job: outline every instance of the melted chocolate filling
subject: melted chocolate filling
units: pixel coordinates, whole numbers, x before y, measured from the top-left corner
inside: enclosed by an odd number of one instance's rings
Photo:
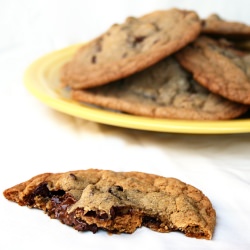
[[[67,194],[66,194],[61,197],[55,196],[51,197],[51,201],[52,209],[47,213],[52,217],[58,219],[64,224],[71,226],[75,229],[79,231],[93,231],[91,232],[95,233],[98,231],[98,227],[94,224],[88,225],[85,221],[75,217],[75,212],[69,213],[67,212],[67,208],[75,203],[76,201],[71,195]]]
[[[34,205],[35,201],[35,197],[38,196],[45,198],[52,198],[54,196],[63,196],[65,193],[65,191],[61,190],[54,191],[50,191],[47,186],[47,183],[45,182],[43,182],[30,194],[25,197],[24,198],[24,199],[28,206],[30,206]]]
[[[143,218],[142,222],[143,226],[149,227],[149,228],[153,226],[154,227],[155,227],[159,228],[161,223],[162,222],[158,219],[157,218],[145,215]]]
[[[44,206],[45,212],[52,218],[58,219],[64,224],[71,226],[75,229],[79,231],[91,231],[95,234],[98,230],[98,226],[95,224],[87,224],[87,222],[75,216],[77,212],[78,214],[82,212],[85,216],[96,218],[100,220],[108,220],[109,216],[107,213],[99,211],[89,211],[85,214],[83,209],[79,208],[73,212],[69,213],[67,211],[68,207],[69,207],[78,201],[71,195],[62,190],[50,191],[47,186],[46,182],[39,185],[31,194],[25,197],[25,201],[27,202],[27,205],[31,206],[35,204],[35,197],[43,198],[43,202],[48,205]],[[118,216],[122,216],[126,214],[132,214],[134,209],[129,206],[122,207],[112,207],[110,211],[112,221]],[[151,228],[160,228],[161,221],[156,218],[144,215],[142,219],[142,225]],[[115,193],[115,191],[123,191],[122,187],[118,186],[115,186],[108,191],[111,193]]]
[[[59,220],[64,224],[71,226],[77,230],[80,231],[91,231],[95,234],[98,230],[98,227],[94,224],[89,225],[84,221],[80,219],[75,217],[75,212],[69,213],[67,212],[67,208],[75,203],[76,201],[71,195],[66,193],[62,190],[50,191],[47,186],[47,182],[44,182],[39,185],[31,194],[25,197],[25,202],[26,200],[27,205],[31,206],[35,204],[35,197],[41,197],[45,199],[45,203],[50,201],[50,208],[45,211],[51,218],[54,218]]]

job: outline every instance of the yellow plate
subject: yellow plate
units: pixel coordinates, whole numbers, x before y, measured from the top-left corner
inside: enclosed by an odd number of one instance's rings
[[[50,107],[67,114],[82,118],[96,122],[116,126],[143,130],[163,132],[185,133],[200,134],[218,134],[241,133],[250,132],[250,119],[246,118],[238,119],[227,121],[192,121],[182,120],[160,119],[136,116],[106,110],[78,103],[65,97],[60,92],[60,87],[59,72],[62,65],[71,58],[73,54],[80,45],[75,45],[61,50],[55,51],[42,57],[31,64],[26,71],[24,77],[25,87],[35,96]]]

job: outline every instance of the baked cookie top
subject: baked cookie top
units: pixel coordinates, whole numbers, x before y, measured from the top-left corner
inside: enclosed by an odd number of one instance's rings
[[[249,105],[250,103],[250,54],[236,50],[227,46],[225,42],[222,42],[203,36],[195,40],[194,42],[183,49],[176,54],[176,58],[183,67],[192,73],[195,80],[214,93],[218,94],[233,101]]]
[[[170,178],[139,172],[116,172],[105,170],[89,169],[55,174],[51,173],[47,173],[36,176],[29,180],[4,191],[5,197],[10,200],[16,202],[20,205],[24,205],[41,209],[53,218],[56,218],[80,231],[84,231],[89,230],[95,232],[100,228],[115,233],[133,233],[138,227],[145,226],[159,232],[182,231],[186,236],[207,239],[211,239],[214,229],[216,221],[216,215],[211,203],[207,197],[198,189],[179,180],[174,178]]]
[[[203,20],[202,23],[202,28],[201,33],[208,35],[210,35],[216,37],[224,37],[224,38],[240,40],[245,39],[250,39],[250,26],[246,24],[238,22],[229,21],[223,20],[220,16],[216,14],[211,14],[208,18]]]
[[[165,57],[173,53],[192,41],[199,35],[201,28],[201,23],[198,15],[194,12],[175,9],[153,12],[138,18],[132,17],[127,18],[125,22],[121,24],[115,24],[108,29],[104,34],[82,46],[76,53],[72,60],[65,65],[62,70],[61,79],[64,85],[68,85],[75,89],[91,87],[101,85],[125,77],[148,67]]]
[[[175,59],[171,56],[164,59],[143,71],[137,73],[121,80],[98,87],[81,90],[72,90],[72,98],[78,101],[94,104],[99,106],[132,114],[151,117],[177,119],[200,120],[217,120],[234,118],[244,113],[247,109],[246,105],[237,104],[217,95],[212,93],[195,81],[190,73],[183,69]]]

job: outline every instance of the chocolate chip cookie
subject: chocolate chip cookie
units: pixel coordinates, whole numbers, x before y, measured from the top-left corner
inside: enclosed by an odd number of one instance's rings
[[[201,33],[215,37],[221,37],[229,39],[238,40],[246,39],[250,39],[250,26],[246,24],[238,22],[229,21],[223,20],[220,16],[216,14],[211,14],[208,18],[203,20]]]
[[[59,220],[63,223],[72,227],[79,231],[91,231],[95,234],[100,228],[112,233],[133,233],[138,227],[145,226],[155,231],[162,232],[179,231],[184,232],[186,236],[207,239],[211,239],[213,234],[216,221],[216,214],[209,199],[198,189],[190,185],[186,184],[175,178],[167,178],[151,174],[139,172],[116,172],[104,170],[89,169],[56,174],[46,173],[36,176],[27,181],[5,190],[4,194],[7,199],[16,202],[20,205],[41,209],[51,217]]]
[[[136,115],[159,118],[198,120],[218,120],[234,118],[242,114],[248,109],[245,105],[237,104],[217,95],[212,93],[195,81],[190,73],[183,69],[175,59],[176,58],[170,56],[142,71],[121,80],[97,87],[81,90],[72,90],[72,98],[78,101],[94,104],[103,107]]]
[[[236,50],[216,40],[203,36],[201,36],[192,43],[177,53],[176,58],[182,66],[193,74],[194,79],[212,92],[220,95],[230,100],[248,105],[250,104],[250,54]]]
[[[122,78],[144,69],[150,66],[183,47],[195,39],[199,35],[201,28],[201,23],[198,15],[194,12],[175,9],[153,12],[138,18],[132,17],[127,18],[125,22],[121,24],[115,24],[103,34],[97,38],[82,46],[76,53],[72,60],[63,66],[61,78],[63,84],[71,87],[75,89],[85,88],[102,85],[109,82]]]

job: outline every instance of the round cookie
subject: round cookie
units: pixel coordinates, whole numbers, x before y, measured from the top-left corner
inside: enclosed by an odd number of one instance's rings
[[[216,14],[212,14],[207,18],[203,20],[202,21],[202,26],[201,33],[205,35],[209,35],[215,37],[221,37],[235,40],[250,39],[250,26],[247,25],[243,23],[223,20],[221,17]]]
[[[212,93],[195,81],[190,73],[183,69],[175,59],[171,56],[164,59],[150,67],[142,71],[121,80],[98,87],[81,90],[72,90],[72,98],[78,101],[97,105],[103,107],[136,115],[159,118],[198,120],[218,120],[235,118],[247,111],[247,106],[232,102],[222,97]]]
[[[113,233],[132,233],[139,227],[144,226],[159,232],[164,232],[179,231],[184,232],[186,236],[207,239],[211,239],[213,234],[216,221],[216,214],[209,199],[198,189],[175,178],[170,178],[139,172],[116,172],[105,170],[88,169],[55,174],[51,173],[47,173],[36,176],[29,180],[3,191],[6,198],[19,204],[44,210],[47,214],[53,218],[59,219],[63,223],[73,227],[79,231],[91,231],[95,233],[101,228]]]
[[[176,54],[177,59],[182,66],[193,74],[194,79],[212,92],[220,95],[230,100],[248,105],[250,104],[250,55],[244,52],[238,51],[228,46],[224,43],[204,36],[201,36],[192,43],[177,53]]]
[[[75,89],[85,88],[102,85],[109,82],[122,78],[144,69],[150,66],[183,47],[195,39],[199,35],[201,28],[201,22],[196,12],[173,9],[164,11],[156,11],[138,18],[131,17],[127,18],[125,22],[121,24],[115,24],[108,29],[105,33],[81,47],[76,53],[72,60],[65,65],[62,69],[61,79],[63,84],[71,87]]]

